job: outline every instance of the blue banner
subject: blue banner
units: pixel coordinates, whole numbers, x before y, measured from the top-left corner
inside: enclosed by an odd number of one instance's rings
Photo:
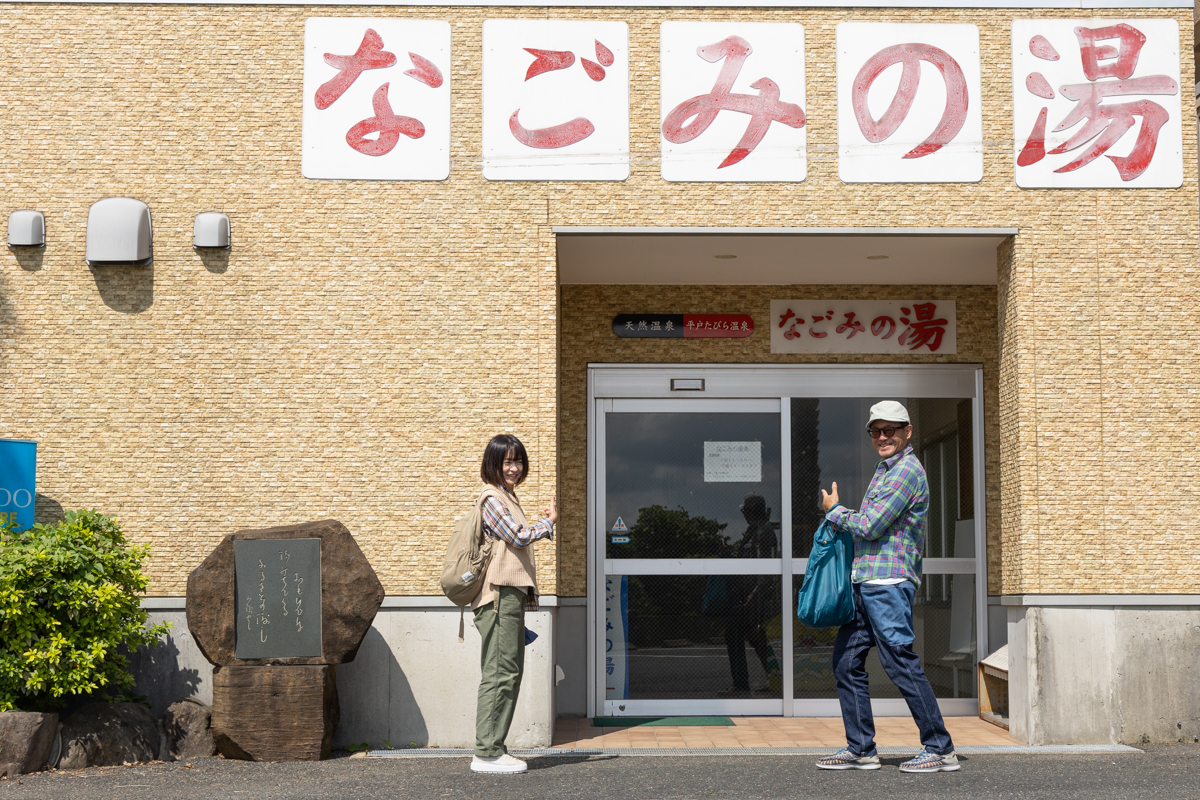
[[[13,522],[20,531],[33,525],[35,505],[36,442],[30,441],[0,439],[0,526]]]

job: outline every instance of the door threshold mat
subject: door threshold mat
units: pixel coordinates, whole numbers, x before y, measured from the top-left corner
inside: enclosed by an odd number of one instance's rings
[[[689,727],[694,726],[733,726],[733,721],[727,716],[680,716],[678,717],[609,717],[593,718],[591,721],[594,727],[621,727],[654,726]]]
[[[674,757],[700,756],[817,756],[829,754],[836,748],[832,747],[758,747],[736,748],[548,748],[514,749],[509,752],[519,758],[555,757],[577,757],[655,756]],[[956,753],[960,755],[1013,755],[1115,753],[1141,754],[1142,750],[1124,745],[979,745],[956,747]],[[472,748],[422,748],[418,749],[371,750],[361,757],[378,758],[421,758],[472,757]],[[914,756],[922,750],[919,746],[906,747],[877,747],[880,756]]]

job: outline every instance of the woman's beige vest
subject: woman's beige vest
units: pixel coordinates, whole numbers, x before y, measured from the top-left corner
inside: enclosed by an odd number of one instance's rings
[[[480,593],[472,603],[472,610],[477,609],[496,600],[498,595],[496,587],[505,586],[521,588],[534,598],[538,595],[535,564],[533,559],[532,544],[524,548],[511,547],[504,539],[498,537],[494,540],[492,557]],[[527,528],[527,520],[515,496],[491,486],[486,486],[481,490],[478,501],[481,506],[486,496],[494,496],[501,500],[518,523]]]

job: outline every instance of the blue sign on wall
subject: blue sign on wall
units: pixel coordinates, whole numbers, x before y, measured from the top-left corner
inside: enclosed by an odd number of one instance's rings
[[[34,523],[35,500],[36,442],[32,441],[0,439],[0,525],[15,521],[18,530],[24,530]]]

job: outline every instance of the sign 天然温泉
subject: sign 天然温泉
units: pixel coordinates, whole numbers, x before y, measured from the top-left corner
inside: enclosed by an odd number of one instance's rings
[[[234,541],[234,550],[237,620],[235,639],[235,657],[241,659],[317,657],[322,656],[321,619],[321,538],[295,538],[291,539],[243,539]]]
[[[754,331],[754,323],[751,315],[741,314],[672,314],[635,313],[615,315],[612,325],[614,334],[622,338],[740,338],[750,336]]]
[[[933,300],[771,300],[771,353],[786,353],[953,354],[957,352],[955,301]]]
[[[17,530],[24,530],[34,523],[36,488],[36,441],[2,439],[0,443],[0,527],[10,523],[15,524]]]

